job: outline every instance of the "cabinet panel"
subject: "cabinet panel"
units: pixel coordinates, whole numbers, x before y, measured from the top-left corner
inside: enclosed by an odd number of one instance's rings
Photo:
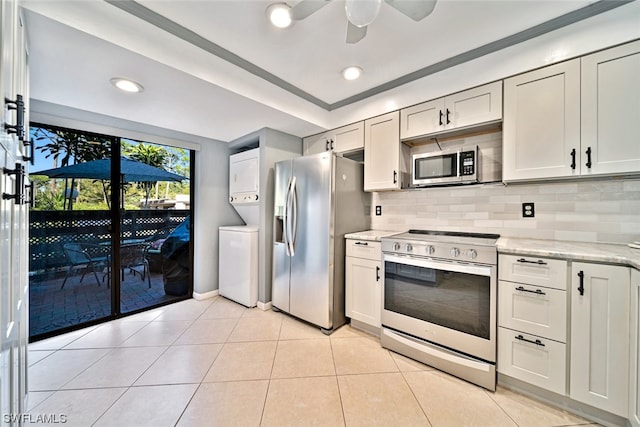
[[[500,120],[502,117],[502,81],[493,83],[445,97],[445,110],[449,112],[450,123],[445,122],[446,129],[467,127],[482,123]]]
[[[328,134],[324,134],[314,135],[303,139],[303,153],[306,157],[306,155],[311,155],[320,153],[328,150]]]
[[[581,94],[582,98],[582,151],[582,173],[599,174],[634,172],[640,171],[640,144],[638,140],[640,133],[640,73],[640,42],[634,42],[626,45],[592,54],[582,58]],[[586,167],[586,151],[590,147],[592,166]]]
[[[630,377],[629,414],[629,420],[632,426],[636,427],[640,427],[640,271],[632,268],[631,279],[631,297],[630,301],[631,307],[631,328],[630,365]]]
[[[498,358],[498,371],[504,374],[562,395],[566,394],[566,345],[557,342],[532,335],[525,334],[505,328],[498,327],[498,341],[500,342]]]
[[[346,284],[345,301],[346,316],[378,328],[380,327],[381,297],[381,284],[380,277],[381,261],[377,261],[366,259],[351,257],[346,257],[345,268],[345,280]]]
[[[433,133],[444,130],[444,98],[440,98],[435,100],[426,102],[409,108],[402,109],[400,113],[401,115],[400,120],[401,124],[400,139],[410,138]]]
[[[573,263],[572,268],[571,299],[571,359],[570,396],[577,400],[624,417],[628,416],[629,356],[629,304],[630,270],[625,267],[583,263]]]
[[[375,118],[365,120],[365,151],[364,174],[364,191],[370,191],[401,189],[400,145],[399,128],[399,112],[395,111]]]
[[[334,152],[340,153],[363,149],[364,145],[364,122],[359,122],[354,124],[342,127],[335,130],[331,138],[333,142],[332,148]]]
[[[347,239],[346,248],[346,256],[362,258],[380,261],[381,259],[381,243],[373,241],[365,241],[359,240]]]
[[[576,59],[510,78],[504,81],[503,166],[503,177],[505,181],[523,179],[565,177],[579,174],[579,168],[572,169],[572,150],[577,150],[575,155],[579,158],[580,140],[580,60]]]
[[[499,257],[499,276],[501,280],[538,285],[562,290],[566,290],[567,274],[567,262],[563,260],[558,260],[516,255],[505,255],[501,254]]]
[[[499,325],[506,327],[562,342],[566,342],[567,319],[566,304],[566,291],[508,282],[500,280],[499,285]]]

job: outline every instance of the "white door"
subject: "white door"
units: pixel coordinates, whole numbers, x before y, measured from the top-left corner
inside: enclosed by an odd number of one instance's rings
[[[365,147],[364,178],[364,191],[370,191],[399,189],[401,185],[400,154],[399,113],[395,111],[365,121]]]
[[[629,420],[634,427],[640,427],[640,271],[632,268],[631,279],[631,332],[630,375],[629,412]]]
[[[456,129],[475,125],[487,122],[496,121],[502,119],[502,81],[498,81],[493,83],[461,92],[445,97],[445,129]]]
[[[330,139],[330,147],[334,152],[339,153],[352,151],[364,148],[364,122],[357,122],[357,123],[339,128],[332,132],[332,135]]]
[[[640,142],[638,138],[640,131],[640,40],[632,43],[586,56],[581,59],[582,73],[581,83],[582,87],[582,137],[582,174],[606,174],[635,172],[640,171]],[[586,166],[590,155],[590,167]]]
[[[503,181],[563,177],[579,175],[580,171],[580,60],[576,59],[537,70],[504,80],[503,162]]]
[[[348,317],[362,322],[377,328],[380,328],[381,302],[381,279],[380,277],[381,265],[380,261],[351,257],[346,257],[345,266],[345,281],[346,285],[345,296],[346,313]]]
[[[412,138],[437,132],[444,130],[445,118],[444,97],[433,100],[400,110],[401,117],[400,120],[401,124],[400,137],[402,139]]]
[[[624,417],[628,417],[629,357],[629,309],[630,269],[625,267],[585,263],[572,263],[571,308],[571,346],[570,397],[576,400]]]
[[[1,197],[0,202],[0,410],[3,423],[18,425],[17,417],[26,412],[27,377],[28,311],[28,209],[21,198]],[[0,127],[0,192],[4,195],[22,194],[24,189],[17,171],[24,165],[25,174],[28,170],[28,165],[22,162],[23,147],[15,133],[8,133],[6,125],[17,125],[17,110],[8,108],[6,100],[16,101],[19,93],[26,101],[28,97],[27,60],[24,30],[18,17],[19,10],[17,1],[9,0],[1,0],[0,5],[0,98],[3,126]]]
[[[314,135],[303,139],[303,147],[304,155],[311,155],[320,153],[329,150],[329,135],[325,133],[325,134]]]

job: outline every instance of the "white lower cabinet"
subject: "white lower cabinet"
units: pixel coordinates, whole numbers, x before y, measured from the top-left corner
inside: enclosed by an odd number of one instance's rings
[[[626,418],[628,414],[629,370],[630,271],[629,267],[573,262],[571,270],[571,321],[570,398]]]
[[[631,327],[630,366],[631,373],[630,378],[629,409],[629,420],[632,426],[636,427],[640,427],[640,271],[636,269],[632,269],[631,274],[631,296],[630,300],[631,308]]]
[[[498,372],[562,395],[566,394],[566,354],[567,320],[566,279],[567,261],[507,255],[500,255],[499,262],[498,345]]]
[[[346,243],[345,276],[345,308],[346,316],[375,328],[380,328],[381,302],[381,249],[380,242],[347,239]]]

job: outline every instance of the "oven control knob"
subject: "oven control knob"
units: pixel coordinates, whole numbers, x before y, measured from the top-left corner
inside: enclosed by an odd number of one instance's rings
[[[425,249],[426,253],[429,255],[433,254],[435,252],[435,248],[431,245],[427,245]]]
[[[466,256],[471,259],[475,259],[477,257],[477,253],[476,250],[472,249],[470,249],[466,252]]]
[[[400,243],[396,242],[395,242],[393,246],[393,250],[395,251],[399,251],[401,247]]]
[[[452,248],[450,251],[450,255],[453,257],[458,257],[460,254],[460,252],[458,248]]]
[[[413,248],[411,244],[407,243],[409,244],[406,244],[406,248],[405,246],[407,252],[412,252]]]

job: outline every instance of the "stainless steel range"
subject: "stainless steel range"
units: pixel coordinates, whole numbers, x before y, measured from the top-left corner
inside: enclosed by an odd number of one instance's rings
[[[425,363],[491,390],[496,390],[496,322],[497,288],[497,255],[496,242],[500,235],[490,234],[417,230],[409,230],[409,232],[382,238],[383,264],[383,298],[381,343],[384,347]]]

